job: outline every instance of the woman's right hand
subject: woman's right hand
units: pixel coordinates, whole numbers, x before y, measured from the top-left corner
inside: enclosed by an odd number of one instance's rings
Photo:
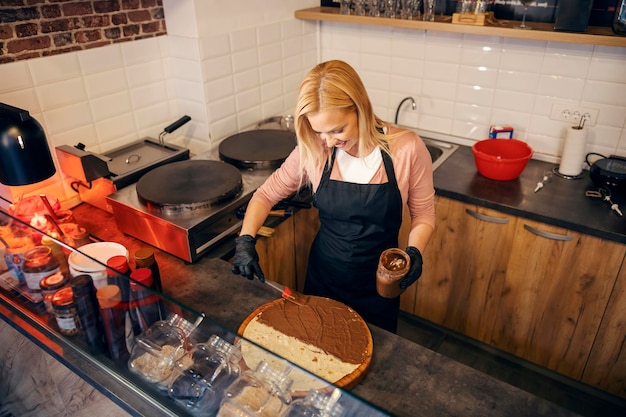
[[[262,283],[266,280],[258,262],[259,257],[255,247],[256,239],[250,235],[246,234],[240,236],[235,239],[236,247],[233,261],[232,272],[235,274],[240,274],[250,280],[253,280],[255,275]]]

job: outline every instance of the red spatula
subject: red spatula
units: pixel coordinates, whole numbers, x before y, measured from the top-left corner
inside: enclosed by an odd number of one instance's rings
[[[295,304],[303,306],[307,305],[309,300],[309,296],[303,294],[291,289],[288,287],[269,280],[265,280],[265,284],[271,287],[280,292],[282,297],[287,300]]]

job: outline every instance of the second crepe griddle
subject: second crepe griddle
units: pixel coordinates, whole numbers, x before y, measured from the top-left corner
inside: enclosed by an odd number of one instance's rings
[[[227,138],[220,143],[219,150],[220,159],[243,169],[259,169],[278,168],[296,146],[296,137],[294,133],[286,130],[261,129],[256,130],[241,132]]]

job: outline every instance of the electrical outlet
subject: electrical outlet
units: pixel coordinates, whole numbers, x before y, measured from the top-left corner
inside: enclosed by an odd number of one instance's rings
[[[587,126],[596,126],[599,110],[597,109],[587,108],[557,103],[554,103],[552,107],[550,118],[553,120],[569,122],[573,124],[580,124],[582,116],[586,118],[584,124]]]

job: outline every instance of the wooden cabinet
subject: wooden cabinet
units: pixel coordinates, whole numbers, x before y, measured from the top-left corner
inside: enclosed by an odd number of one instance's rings
[[[446,198],[436,197],[437,222],[435,232],[424,254],[424,270],[417,286],[412,286],[402,295],[401,308],[426,319],[484,342],[489,343],[506,271],[507,262],[512,242],[515,218],[489,209],[463,204]]]
[[[623,346],[626,339],[626,268],[622,268],[626,247],[620,244],[438,196],[436,200],[437,222],[435,233],[424,254],[424,272],[417,285],[410,287],[402,296],[400,307],[404,310],[539,365],[622,396],[626,394],[626,350]]]
[[[292,217],[287,218],[274,228],[274,233],[268,237],[260,237],[257,241],[256,248],[259,255],[259,263],[266,278],[294,288],[301,291],[303,288],[310,247],[319,227],[319,222],[316,208],[298,210]]]
[[[623,245],[525,219],[517,219],[514,239],[496,316],[496,321],[491,341],[493,346],[573,378],[580,379],[626,251]]]
[[[623,264],[610,298],[583,374],[583,382],[593,385],[613,394],[626,398],[626,265]]]

